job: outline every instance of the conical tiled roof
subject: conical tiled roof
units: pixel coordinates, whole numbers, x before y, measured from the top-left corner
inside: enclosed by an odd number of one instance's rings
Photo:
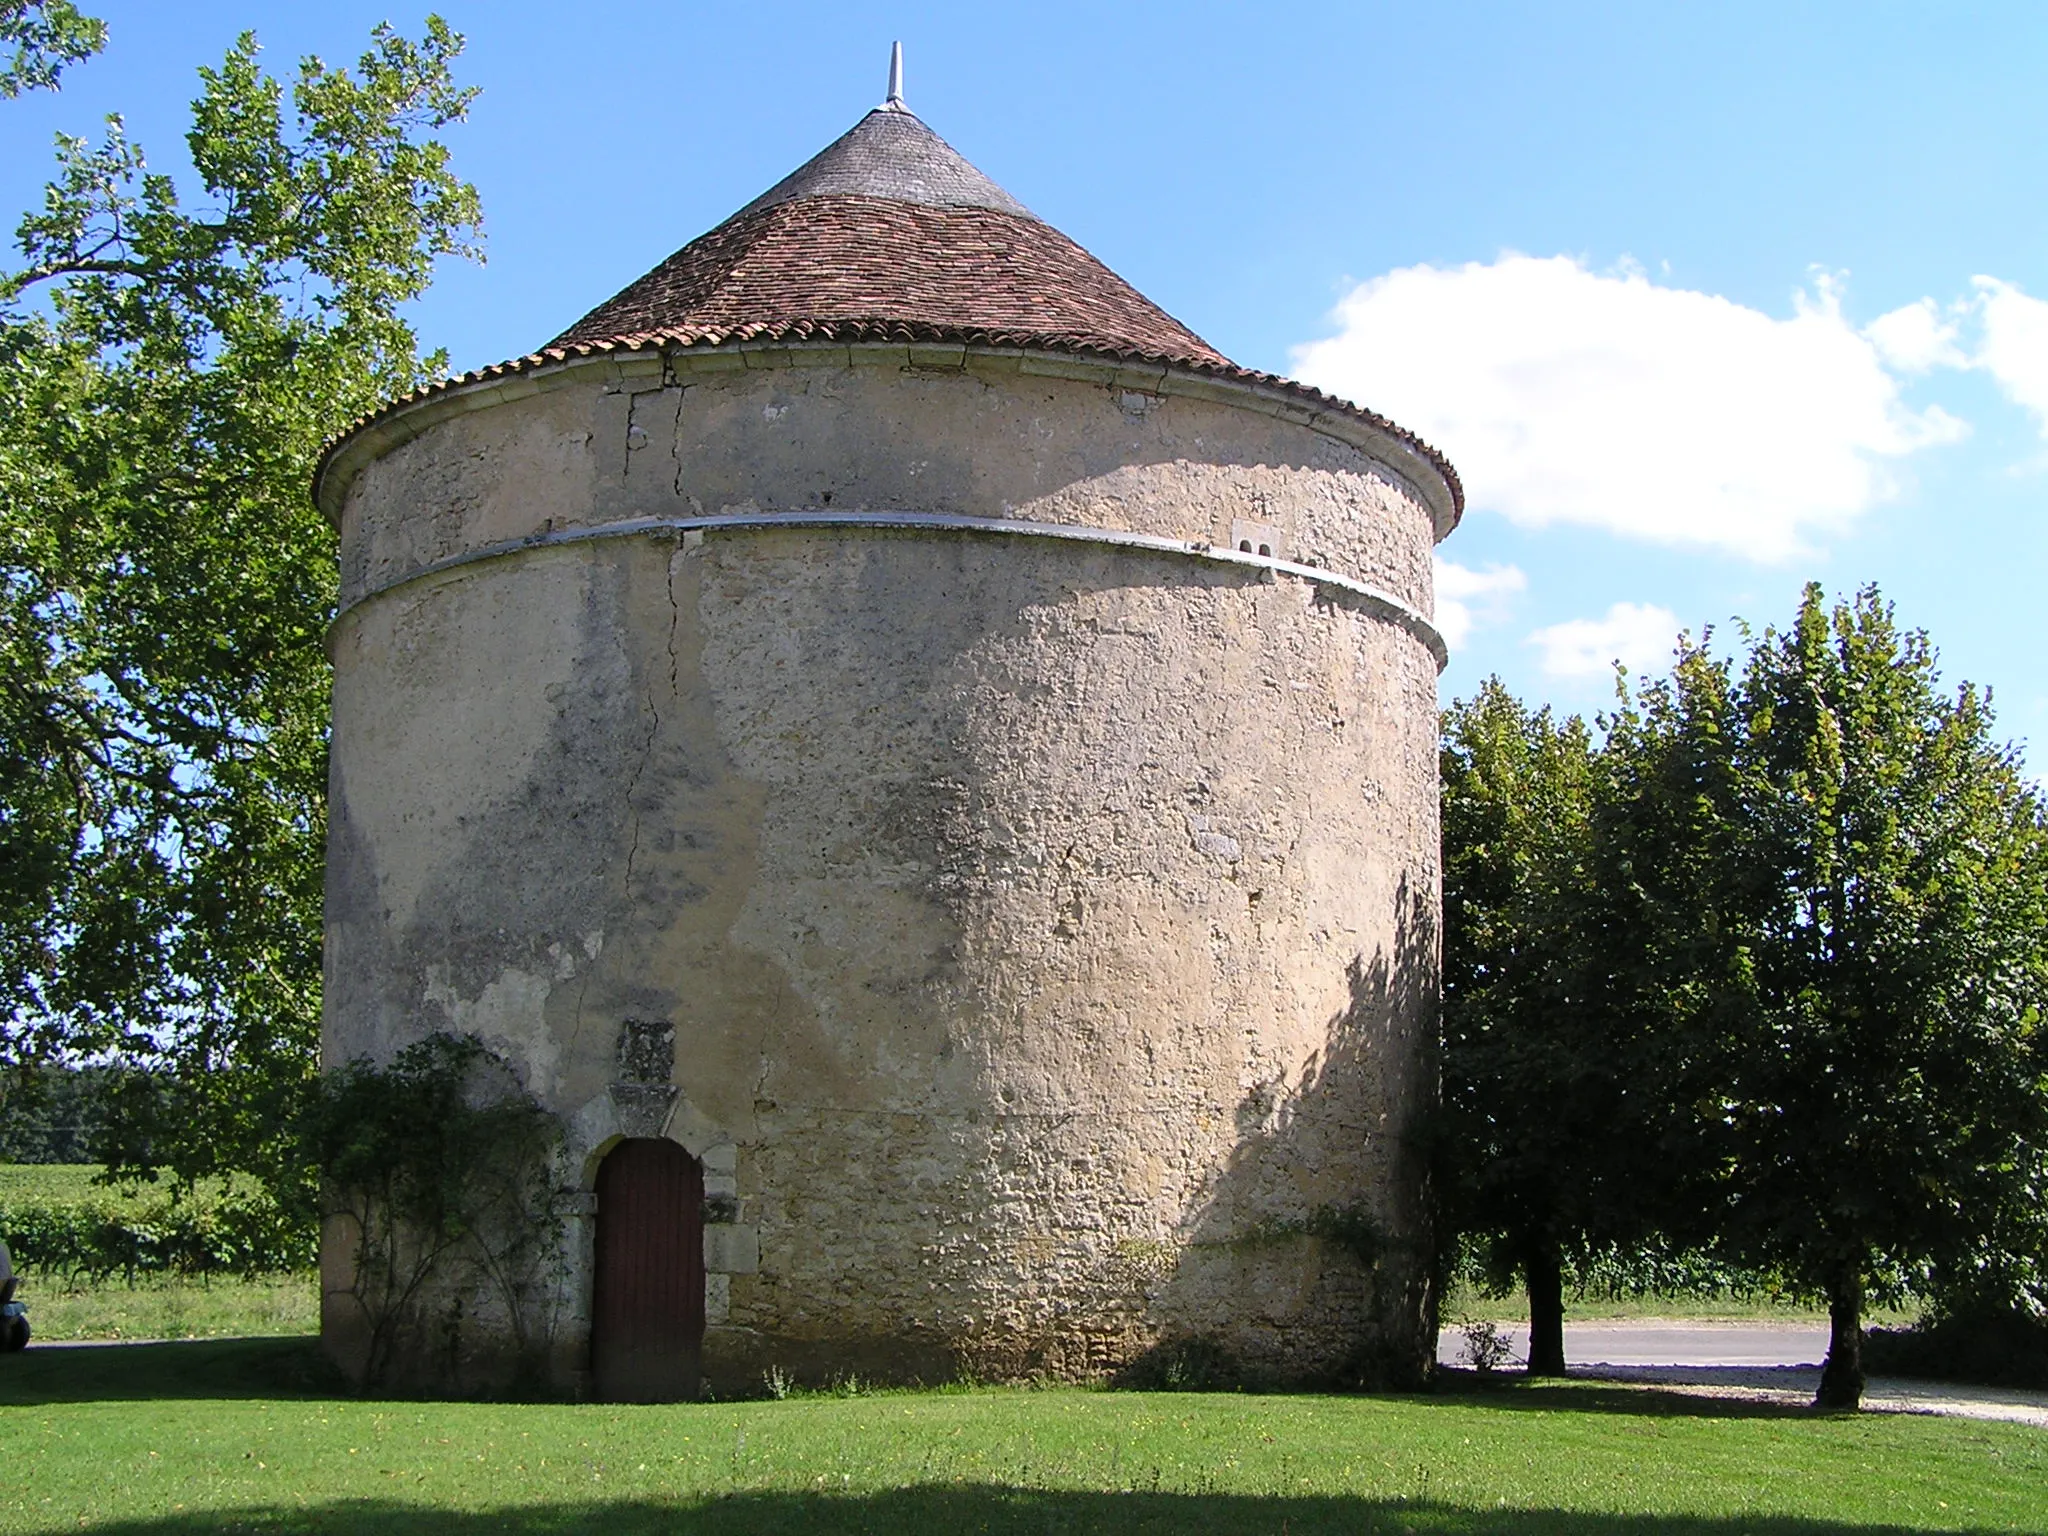
[[[992,332],[1042,345],[1145,355],[1183,363],[1228,366],[1227,359],[998,187],[906,109],[878,107],[805,166],[567,329],[549,347],[613,344],[646,336],[688,342],[732,339],[816,328],[827,332],[904,325],[952,334]]]
[[[823,152],[532,354],[427,385],[358,421],[329,445],[316,472],[315,494],[334,516],[328,470],[364,431],[429,399],[599,355],[678,347],[718,349],[732,344],[941,344],[1035,352],[1072,353],[1185,371],[1283,396],[1317,416],[1351,420],[1406,444],[1440,474],[1451,499],[1447,529],[1463,512],[1463,494],[1455,470],[1439,452],[1395,422],[1302,383],[1236,365],[1018,202],[958,154],[893,96]]]
[[[843,136],[738,212],[736,219],[768,207],[806,197],[839,194],[864,195],[933,206],[978,207],[1029,217],[1031,212],[983,174],[912,113],[898,106],[885,106],[871,111]]]

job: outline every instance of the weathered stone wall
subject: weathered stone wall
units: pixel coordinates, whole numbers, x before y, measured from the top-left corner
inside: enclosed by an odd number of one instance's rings
[[[744,1385],[771,1363],[808,1373],[1093,1375],[1194,1338],[1276,1379],[1421,1368],[1429,1303],[1416,1118],[1431,1097],[1437,870],[1434,659],[1423,643],[1335,585],[1164,553],[949,531],[722,529],[536,548],[405,582],[421,566],[510,538],[637,517],[860,508],[999,516],[1226,542],[1243,523],[1269,530],[1281,556],[1362,578],[1428,611],[1432,512],[1410,485],[1347,442],[1224,402],[990,369],[845,366],[715,371],[588,369],[545,390],[440,420],[359,474],[342,510],[345,617],[336,625],[326,1055],[384,1057],[435,1028],[480,1035],[569,1123],[586,1179],[616,1134],[672,1134],[706,1159],[712,1380]],[[676,1094],[620,1084],[619,1037],[626,1019],[674,1022]]]
[[[398,442],[357,476],[342,507],[342,603],[436,559],[536,533],[648,516],[867,509],[1007,517],[1207,540],[1228,547],[1238,522],[1272,526],[1282,537],[1275,555],[1353,575],[1428,610],[1433,514],[1415,485],[1358,447],[1291,417],[1245,408],[1266,401],[1204,380],[1204,394],[1146,393],[1104,365],[1069,365],[1082,379],[1022,370],[1049,360],[951,350],[962,366],[905,365],[904,350],[869,349],[855,367],[846,349],[645,356],[627,366],[598,360],[564,375],[470,395],[483,408],[433,419],[424,436]]]

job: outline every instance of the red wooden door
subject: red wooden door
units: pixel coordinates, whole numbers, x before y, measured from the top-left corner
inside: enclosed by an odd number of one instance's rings
[[[592,1348],[593,1383],[597,1397],[607,1401],[665,1401],[696,1396],[705,1314],[701,1163],[667,1139],[628,1139],[618,1144],[604,1159],[598,1172]]]

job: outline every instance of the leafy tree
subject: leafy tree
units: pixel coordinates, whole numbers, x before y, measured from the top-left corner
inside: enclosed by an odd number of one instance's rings
[[[0,1075],[0,1163],[59,1163],[82,1164],[97,1162],[96,1149],[102,1137],[103,1104],[117,1069],[101,1067],[78,1069],[32,1067]]]
[[[1566,1254],[1630,1224],[1611,1200],[1618,1089],[1613,1062],[1589,1030],[1584,989],[1591,962],[1574,915],[1584,911],[1596,768],[1590,735],[1581,719],[1527,711],[1493,678],[1470,701],[1456,704],[1445,714],[1441,755],[1444,880],[1443,1086],[1449,1153],[1445,1184],[1452,1226],[1478,1247],[1497,1284],[1522,1274],[1530,1303],[1530,1372],[1563,1374],[1563,1292]]]
[[[308,498],[321,444],[352,420],[436,373],[401,311],[427,288],[439,256],[474,253],[476,193],[453,175],[438,132],[463,117],[472,94],[450,76],[462,40],[433,17],[417,42],[381,26],[353,69],[304,59],[289,90],[262,70],[248,33],[202,79],[186,142],[199,187],[189,202],[110,118],[100,143],[60,136],[57,179],[18,230],[23,266],[0,274],[0,1054],[14,1061],[113,1060],[155,1068],[156,1081],[116,1106],[111,1157],[122,1171],[190,1176],[237,1169],[305,1191],[309,1176],[286,1133],[316,1066],[328,674],[320,644],[337,588],[333,539]],[[0,0],[2,93],[45,86],[100,46],[104,30],[61,0]]]
[[[1643,1181],[1634,1190],[1647,1204],[1636,1227],[1680,1263],[1739,1283],[1782,1288],[1782,1277],[1729,1251],[1723,1240],[1727,1171],[1735,1155],[1722,1105],[1725,1043],[1749,1016],[1746,955],[1728,938],[1750,898],[1750,876],[1735,857],[1746,794],[1733,753],[1738,739],[1730,667],[1707,649],[1710,633],[1699,643],[1680,635],[1672,673],[1632,688],[1623,679],[1618,710],[1603,719],[1602,790],[1591,847],[1586,926],[1597,946],[1598,968],[1585,980],[1591,1029],[1629,1055],[1625,1133]]]
[[[1989,701],[1969,686],[1943,694],[1926,636],[1901,630],[1874,588],[1832,608],[1809,586],[1793,627],[1755,640],[1740,667],[1687,645],[1671,680],[1642,691],[1617,723],[1608,750],[1629,767],[1613,886],[1621,894],[1614,1001],[1659,1039],[1657,1091],[1677,1124],[1691,1120],[1702,1210],[1730,1251],[1828,1302],[1833,1328],[1818,1403],[1853,1408],[1862,1395],[1861,1322],[1866,1296],[1969,1272],[2011,1287],[2038,1286],[2048,1162],[2048,1038],[2040,1016],[2048,963],[2048,825],[2010,750],[1992,743]]]
[[[65,68],[93,56],[103,48],[107,37],[104,22],[82,15],[69,0],[0,0],[0,44],[12,48],[0,68],[0,99],[10,99],[33,89],[55,89]]]

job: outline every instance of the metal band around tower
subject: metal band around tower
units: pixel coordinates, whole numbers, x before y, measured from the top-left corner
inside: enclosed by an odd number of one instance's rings
[[[1345,593],[1370,612],[1409,632],[1431,652],[1440,673],[1448,662],[1446,642],[1429,618],[1399,597],[1373,585],[1317,566],[1247,553],[1201,541],[1078,525],[927,512],[803,512],[640,518],[593,526],[553,530],[489,545],[422,565],[392,580],[362,592],[338,609],[334,624],[369,601],[410,584],[448,571],[529,551],[614,539],[726,531],[829,528],[956,532],[1005,537],[1037,538],[1171,555],[1290,576]]]

